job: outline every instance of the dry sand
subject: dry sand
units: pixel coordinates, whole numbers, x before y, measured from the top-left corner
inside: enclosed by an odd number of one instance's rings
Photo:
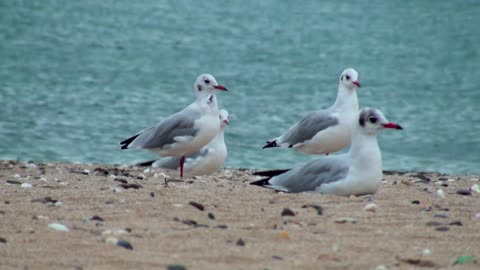
[[[257,178],[248,171],[228,169],[207,178],[185,178],[182,182],[172,179],[166,184],[161,170],[144,171],[144,168],[97,165],[69,164],[31,164],[3,161],[0,165],[0,269],[165,269],[175,263],[189,269],[392,269],[431,268],[479,269],[480,247],[480,217],[475,217],[480,211],[480,194],[469,190],[472,185],[479,184],[478,177],[446,176],[433,173],[387,173],[380,189],[374,196],[348,197],[314,194],[285,194],[247,184]],[[475,261],[453,266],[454,261],[460,255],[474,255]],[[69,232],[57,231],[47,226],[52,223],[64,224]],[[132,250],[115,244],[117,240],[124,240],[131,244]],[[131,187],[127,189],[117,188],[125,180]],[[367,211],[363,207],[373,202],[377,207]],[[436,191],[441,188],[445,191],[445,198],[441,198]],[[190,202],[200,203],[204,210],[194,207]],[[20,183],[30,183],[32,187],[22,187]],[[457,190],[464,190],[468,195],[459,195]]]

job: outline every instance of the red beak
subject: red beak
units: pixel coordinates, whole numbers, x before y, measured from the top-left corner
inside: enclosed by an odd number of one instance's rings
[[[383,124],[384,129],[385,128],[396,129],[402,130],[403,128],[399,125],[395,123],[390,122],[390,123]]]
[[[217,85],[213,87],[215,88],[215,89],[224,91],[228,91],[226,87],[222,85]]]
[[[227,125],[229,125],[229,120],[227,119],[226,118],[223,122]]]
[[[355,85],[360,88],[361,86],[359,81],[353,81],[352,83]]]

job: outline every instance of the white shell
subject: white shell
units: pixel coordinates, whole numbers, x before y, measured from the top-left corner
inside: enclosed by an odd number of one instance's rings
[[[68,232],[69,230],[66,226],[58,223],[52,223],[48,225],[48,227],[57,231],[59,231]]]

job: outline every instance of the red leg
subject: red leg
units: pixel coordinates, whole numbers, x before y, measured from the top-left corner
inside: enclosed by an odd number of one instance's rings
[[[180,177],[183,177],[183,173],[184,167],[185,156],[181,156],[180,161]]]

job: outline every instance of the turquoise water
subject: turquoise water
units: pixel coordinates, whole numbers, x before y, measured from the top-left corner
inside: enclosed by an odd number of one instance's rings
[[[219,93],[220,104],[230,111],[231,124],[225,130],[229,156],[226,165],[230,167],[269,168],[284,168],[312,158],[288,149],[261,149],[264,141],[283,132],[306,112],[330,106],[336,95],[338,76],[344,68],[353,67],[359,71],[362,88],[357,91],[361,107],[370,106],[380,108],[389,120],[400,123],[406,130],[384,132],[380,139],[385,169],[447,172],[462,174],[480,174],[480,42],[480,3],[476,1],[208,1],[12,1],[0,1],[0,159],[116,163],[129,164],[156,156],[145,151],[119,151],[119,142],[143,128],[156,123],[159,119],[183,108],[194,100],[193,83],[198,74],[210,73],[230,89],[230,93]]]

